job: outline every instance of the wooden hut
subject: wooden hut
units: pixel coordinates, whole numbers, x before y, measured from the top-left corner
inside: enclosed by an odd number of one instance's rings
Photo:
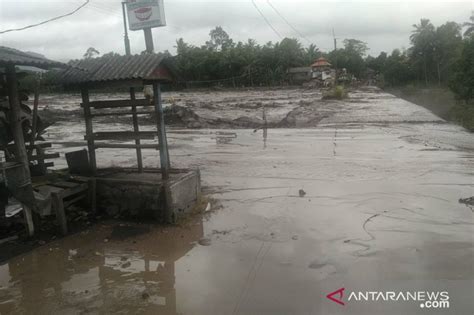
[[[22,203],[29,234],[33,236],[34,230],[32,212],[36,207],[36,203],[31,182],[31,176],[29,166],[29,158],[22,128],[21,119],[21,112],[18,87],[17,66],[28,66],[43,69],[48,69],[62,67],[66,67],[65,64],[24,52],[16,49],[0,46],[0,73],[5,86],[9,109],[9,129],[13,138],[13,160],[0,163],[1,174],[0,178],[3,184],[13,195],[18,200]]]
[[[88,158],[85,164],[83,154],[81,165],[88,164],[86,175],[97,180],[97,190],[104,208],[122,208],[124,204],[129,204],[134,208],[151,209],[156,219],[167,222],[174,222],[178,214],[192,208],[200,194],[200,180],[199,171],[171,169],[162,103],[161,84],[175,82],[176,74],[172,67],[162,55],[152,54],[118,56],[117,55],[71,61],[71,67],[58,74],[57,79],[64,85],[80,89],[82,97],[81,106],[84,112]],[[111,149],[131,149],[136,151],[137,165],[136,169],[114,168],[99,169],[97,165],[98,156],[96,149],[106,150]],[[112,117],[129,116],[131,124],[129,131],[98,130],[93,120],[97,117]],[[112,88],[128,88],[129,94],[128,99],[95,100],[90,97],[90,92],[95,89]],[[160,172],[152,168],[144,169],[141,151],[145,149],[159,150],[160,162]],[[156,131],[142,131],[138,117],[144,115],[155,118]],[[146,98],[137,98],[134,88],[152,85],[153,96]],[[115,198],[107,198],[118,191],[128,191]],[[150,186],[139,191],[135,187]],[[159,192],[158,201],[154,192]],[[158,138],[158,143],[153,141]]]

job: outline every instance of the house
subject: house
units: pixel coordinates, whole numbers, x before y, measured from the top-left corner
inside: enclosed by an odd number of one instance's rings
[[[319,57],[311,66],[312,73],[310,78],[314,79],[318,79],[324,81],[325,81],[330,78],[334,77],[332,67],[328,60],[323,57]]]

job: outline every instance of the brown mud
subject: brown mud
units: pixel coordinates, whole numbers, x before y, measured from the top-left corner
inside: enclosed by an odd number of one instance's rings
[[[81,314],[119,313],[126,314],[341,314],[342,306],[327,300],[326,295],[343,286],[348,291],[402,291],[449,290],[450,309],[430,309],[429,314],[470,314],[473,308],[474,243],[472,238],[474,222],[472,209],[459,201],[474,195],[474,142],[472,135],[462,128],[445,122],[425,109],[378,90],[364,89],[352,91],[350,100],[321,102],[319,92],[287,89],[279,91],[220,91],[213,93],[194,92],[164,95],[165,100],[175,96],[174,104],[181,106],[186,100],[196,105],[187,107],[197,115],[211,120],[262,119],[262,112],[254,102],[275,103],[266,113],[267,124],[277,124],[285,119],[292,128],[243,129],[167,128],[173,167],[200,167],[204,193],[210,198],[210,205],[203,214],[193,216],[181,225],[171,226],[115,221],[102,222],[62,239],[56,239],[24,254],[13,257],[0,264],[0,313]],[[83,147],[83,123],[57,122],[47,134],[60,154]],[[427,314],[417,302],[391,303],[349,303],[344,307],[352,314]],[[132,150],[97,150],[99,167],[135,165],[135,154]],[[144,166],[159,166],[158,151],[144,151]],[[130,126],[115,122],[102,123],[98,127],[121,130]],[[57,167],[64,167],[66,162],[58,160]],[[235,105],[245,103],[245,109]]]

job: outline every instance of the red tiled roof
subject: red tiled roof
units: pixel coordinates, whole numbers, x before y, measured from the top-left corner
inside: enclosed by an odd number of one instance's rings
[[[310,66],[313,67],[330,67],[331,65],[328,61],[328,60],[322,57],[320,57]]]

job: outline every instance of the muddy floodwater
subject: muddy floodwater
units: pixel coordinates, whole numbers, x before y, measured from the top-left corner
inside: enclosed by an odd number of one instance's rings
[[[260,106],[235,106],[235,99],[252,104],[267,102],[275,104],[267,114],[268,121],[277,123],[290,116],[291,128],[249,129],[186,129],[172,126],[168,128],[171,160],[174,167],[200,167],[203,189],[210,204],[205,213],[191,216],[176,226],[160,226],[149,223],[105,221],[82,232],[52,242],[0,264],[0,314],[362,314],[474,314],[474,271],[473,206],[458,201],[474,195],[474,136],[460,127],[446,123],[423,108],[374,89],[353,91],[349,100],[321,102],[319,92],[302,90],[219,92],[215,94],[202,92],[164,94],[165,100],[177,97],[183,106],[188,102],[195,113],[204,118],[209,110],[215,119],[245,117],[258,120],[262,117]],[[448,291],[450,308],[427,308],[419,301],[362,301],[348,300],[351,291]],[[60,153],[84,147],[81,117],[72,115],[70,120],[57,122],[46,135]],[[134,165],[136,153],[132,150],[98,150],[99,166]],[[145,151],[144,164],[158,167],[158,151]],[[343,305],[330,301],[325,295],[344,287]],[[108,128],[130,128],[121,122],[110,122]],[[71,96],[66,110],[77,110],[71,104],[78,98]],[[65,161],[57,161],[57,167],[65,167]],[[58,97],[48,96],[58,106]],[[264,96],[267,100],[252,100]]]

